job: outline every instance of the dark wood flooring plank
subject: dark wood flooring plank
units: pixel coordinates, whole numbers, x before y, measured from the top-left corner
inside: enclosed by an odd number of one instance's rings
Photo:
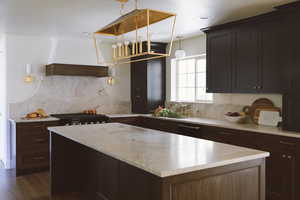
[[[1,200],[59,200],[83,200],[84,198],[77,194],[71,194],[50,198],[49,195],[49,172],[38,173],[31,175],[25,176],[21,176],[16,178],[14,170],[8,170],[0,169],[0,190]]]

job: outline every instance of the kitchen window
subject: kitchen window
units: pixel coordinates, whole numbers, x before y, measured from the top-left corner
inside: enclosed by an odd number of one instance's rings
[[[213,98],[213,94],[206,93],[206,55],[197,56],[189,57],[182,59],[172,59],[171,62],[171,101],[180,102],[212,102]]]

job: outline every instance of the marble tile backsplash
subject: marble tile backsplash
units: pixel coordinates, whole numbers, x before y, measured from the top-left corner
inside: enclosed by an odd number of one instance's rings
[[[221,120],[225,120],[224,118],[224,114],[228,112],[241,112],[243,109],[244,105],[223,104],[202,103],[180,103],[168,102],[167,104],[166,102],[166,107],[184,116],[191,117],[196,117],[212,119]]]
[[[105,78],[101,79],[85,77],[48,77],[42,81],[40,85],[32,96],[27,99],[20,102],[9,103],[9,116],[12,118],[24,117],[27,113],[32,112],[39,108],[43,108],[48,114],[57,113],[72,113],[81,112],[86,109],[96,109],[98,113],[113,114],[123,113],[126,114],[131,112],[131,103],[128,101],[124,101],[114,97],[118,93],[117,89],[110,86],[107,86]]]

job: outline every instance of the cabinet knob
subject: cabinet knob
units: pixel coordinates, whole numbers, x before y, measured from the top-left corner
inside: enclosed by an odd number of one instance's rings
[[[284,154],[283,153],[282,158],[286,158],[286,155]]]
[[[288,159],[291,159],[292,157],[293,156],[288,156]]]
[[[257,86],[254,86],[253,89],[257,89]]]

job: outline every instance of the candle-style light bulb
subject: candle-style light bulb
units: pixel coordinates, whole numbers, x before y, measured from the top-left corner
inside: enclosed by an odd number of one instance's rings
[[[135,49],[135,45],[136,41],[134,39],[132,42],[132,55],[134,55],[136,54],[135,51],[136,53]]]
[[[125,55],[127,58],[128,54],[128,49],[129,41],[125,41],[124,43],[125,47]]]
[[[142,54],[143,52],[143,44],[142,37],[140,37],[140,41],[139,45],[140,43],[139,49],[139,53]]]
[[[113,53],[113,58],[115,59],[117,56],[117,52],[116,51],[117,45],[113,44],[115,45],[112,45]]]
[[[118,49],[118,56],[121,57],[122,55],[122,43],[117,43]]]

